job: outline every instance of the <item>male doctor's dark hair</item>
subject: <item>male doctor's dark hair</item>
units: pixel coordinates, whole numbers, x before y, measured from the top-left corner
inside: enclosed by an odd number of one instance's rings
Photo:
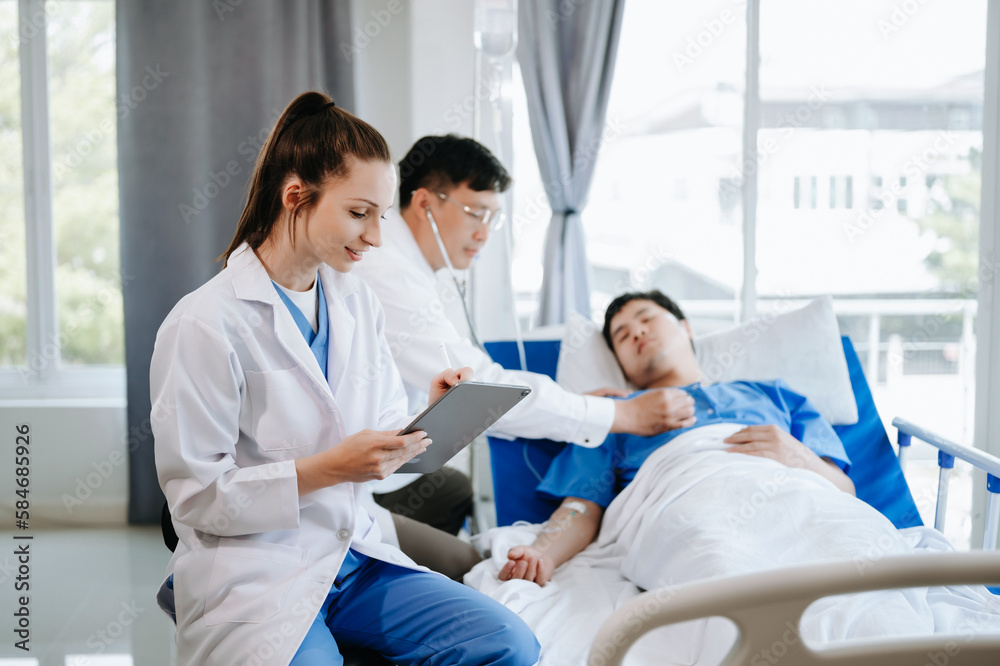
[[[413,192],[421,187],[438,192],[451,189],[465,183],[471,190],[479,192],[488,190],[500,193],[506,191],[511,183],[510,175],[496,157],[483,145],[472,139],[449,134],[441,136],[425,136],[417,141],[399,163],[399,203],[401,211],[409,206]]]

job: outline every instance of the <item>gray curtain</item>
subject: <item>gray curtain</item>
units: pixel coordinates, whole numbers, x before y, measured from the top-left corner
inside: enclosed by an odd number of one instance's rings
[[[117,2],[118,141],[121,242],[126,345],[130,523],[158,522],[163,501],[154,469],[148,372],[156,330],[177,300],[212,277],[221,268],[214,259],[226,249],[235,231],[247,183],[258,149],[280,112],[297,94],[309,90],[324,90],[349,111],[354,106],[351,67],[340,45],[351,45],[349,2],[329,0],[298,0],[259,2],[172,0],[168,2]]]
[[[534,0],[520,4],[518,56],[527,97],[530,126],[541,175],[553,213],[546,238],[539,324],[561,323],[573,309],[589,316],[589,270],[580,213],[586,204],[604,125],[625,0],[591,0],[581,3],[568,3],[563,0]]]

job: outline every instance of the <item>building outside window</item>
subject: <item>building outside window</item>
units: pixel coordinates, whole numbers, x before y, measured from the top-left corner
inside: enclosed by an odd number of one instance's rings
[[[598,313],[621,288],[659,288],[679,299],[702,332],[733,324],[739,317],[744,270],[741,183],[749,168],[757,177],[755,285],[757,311],[833,293],[843,334],[850,334],[864,364],[882,417],[917,415],[926,427],[971,445],[975,381],[974,360],[985,55],[985,0],[961,0],[941,6],[926,3],[899,30],[884,30],[893,2],[858,0],[826,4],[773,0],[761,3],[758,156],[745,157],[742,148],[747,23],[739,11],[695,58],[679,58],[689,41],[731,3],[663,3],[652,0],[630,0],[626,9],[607,121],[610,131],[600,153],[587,208],[583,212],[592,276],[592,308]],[[514,80],[515,276],[523,324],[533,324],[533,299],[542,280],[541,257],[548,212],[534,160],[522,91]],[[971,483],[968,469],[959,464],[954,477],[947,534],[958,543],[968,542]],[[665,197],[658,183],[686,177],[688,195],[682,200]],[[912,477],[933,477],[937,465],[927,451],[907,471]],[[916,497],[926,518],[933,509],[933,480],[928,478]],[[854,191],[854,184],[868,184],[867,193]]]

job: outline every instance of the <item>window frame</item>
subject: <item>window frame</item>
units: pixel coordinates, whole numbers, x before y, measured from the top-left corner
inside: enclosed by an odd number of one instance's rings
[[[986,25],[987,37],[984,79],[982,177],[980,216],[979,257],[980,266],[995,265],[1000,255],[1000,191],[985,184],[997,182],[1000,177],[1000,0],[988,0]],[[1000,391],[1000,350],[994,342],[1000,332],[1000,292],[994,279],[980,280],[977,302],[980,314],[976,322],[976,336],[977,344],[975,364],[976,392],[973,418],[975,448],[1000,456],[1000,416],[993,407]],[[984,473],[974,475],[972,517],[972,533],[974,537],[984,533],[986,516],[986,479]]]

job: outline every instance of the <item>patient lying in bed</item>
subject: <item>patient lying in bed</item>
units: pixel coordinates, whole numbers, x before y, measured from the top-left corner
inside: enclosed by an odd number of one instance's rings
[[[680,387],[695,398],[697,425],[650,438],[611,436],[597,449],[567,446],[552,464],[537,490],[550,496],[566,498],[531,545],[513,546],[499,572],[499,580],[526,579],[544,586],[557,567],[588,546],[600,530],[596,547],[614,555],[623,576],[640,588],[651,589],[695,580],[832,559],[854,560],[860,574],[879,558],[913,552],[918,540],[936,537],[900,534],[883,515],[853,496],[853,485],[844,472],[850,463],[835,432],[806,399],[779,382],[734,382],[701,387],[699,369],[691,344],[691,330],[679,307],[655,291],[637,298],[621,297],[608,308],[604,335],[629,379],[639,388]],[[921,634],[939,631],[1000,631],[1000,604],[983,588],[939,588],[875,592],[821,600],[803,617],[802,634],[826,641],[865,636]]]
[[[555,459],[537,491],[553,498],[568,498],[547,524],[546,532],[533,546],[511,549],[508,565],[500,572],[501,579],[522,578],[545,584],[554,568],[587,546],[596,534],[604,510],[633,479],[649,456],[678,437],[711,424],[743,424],[742,428],[727,427],[724,450],[770,459],[785,467],[811,471],[845,492],[853,494],[853,484],[844,472],[851,464],[837,435],[806,398],[791,391],[783,382],[729,382],[706,386],[700,385],[701,372],[694,354],[691,328],[679,307],[667,297],[656,291],[646,294],[621,296],[608,307],[603,334],[629,379],[641,389],[679,387],[694,398],[696,425],[648,437],[610,435],[598,448],[568,447]]]

